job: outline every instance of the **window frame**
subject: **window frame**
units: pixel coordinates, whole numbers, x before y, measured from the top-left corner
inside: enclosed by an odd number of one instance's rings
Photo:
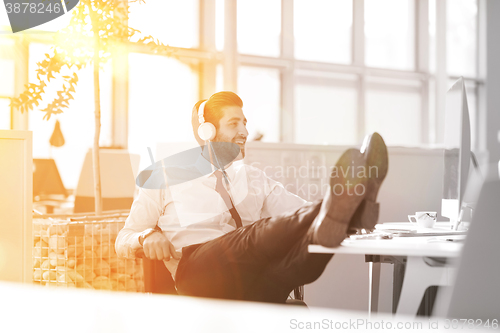
[[[347,74],[356,76],[357,96],[358,94],[356,137],[360,144],[366,130],[365,117],[367,85],[374,79],[397,79],[419,84],[422,101],[421,106],[421,120],[422,125],[420,146],[428,146],[442,142],[442,133],[438,129],[444,127],[444,103],[448,80],[458,78],[446,74],[446,1],[436,1],[436,73],[431,73],[429,69],[429,0],[415,0],[415,51],[415,71],[408,71],[367,67],[364,63],[365,54],[364,35],[364,0],[353,0],[352,64],[347,65],[300,60],[294,59],[293,28],[293,1],[281,0],[281,51],[279,57],[270,57],[239,54],[237,48],[237,0],[224,0],[224,47],[222,51],[216,51],[216,0],[200,0],[200,23],[199,48],[193,49],[173,47],[176,56],[181,62],[200,61],[199,98],[206,98],[216,91],[216,65],[223,65],[224,82],[223,86],[225,90],[237,91],[237,75],[239,66],[269,67],[279,69],[281,76],[280,137],[280,142],[295,143],[294,127],[294,93],[296,81],[305,71],[313,79],[326,75]],[[112,86],[113,113],[112,118],[112,145],[117,146],[128,147],[128,54],[132,52],[150,54],[155,54],[148,46],[129,43],[120,48],[114,56],[113,72],[123,74],[119,76],[114,75]],[[484,55],[484,38],[481,37],[485,28],[480,25],[484,17],[485,4],[483,0],[478,0],[477,31],[477,76],[463,78],[476,87],[476,100],[477,120],[485,116],[484,96],[485,82],[481,61]],[[15,39],[19,57],[16,61],[16,74],[15,91],[16,95],[22,92],[24,84],[28,83],[27,74],[28,45],[30,41],[46,43],[50,43],[52,38],[51,34],[30,34],[29,41],[21,35],[8,36]],[[28,129],[28,114],[16,112],[12,116],[12,129]],[[432,111],[430,107],[430,81],[434,82],[435,101],[432,109],[441,111]],[[476,142],[480,142],[478,129],[480,125],[478,121],[474,132]]]

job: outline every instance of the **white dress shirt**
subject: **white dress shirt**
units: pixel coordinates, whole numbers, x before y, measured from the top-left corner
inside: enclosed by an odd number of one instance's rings
[[[157,224],[175,248],[180,257],[182,248],[189,245],[206,242],[221,236],[235,229],[235,223],[220,194],[215,191],[216,177],[212,172],[198,178],[161,189],[140,188],[139,194],[132,204],[131,211],[122,230],[118,234],[115,245],[118,256],[129,258],[134,258],[135,253],[141,246],[138,240],[141,232],[148,228],[154,228]],[[263,218],[274,216],[297,209],[306,203],[305,200],[287,191],[282,184],[271,179],[261,170],[238,161],[226,169],[229,186],[223,182],[231,196],[235,207],[241,217],[243,226],[250,224]],[[174,278],[179,260],[172,259],[164,262]],[[199,165],[209,163],[201,154],[195,164]]]

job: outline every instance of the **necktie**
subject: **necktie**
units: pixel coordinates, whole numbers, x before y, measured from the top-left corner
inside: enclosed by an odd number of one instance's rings
[[[215,189],[220,195],[224,201],[230,213],[236,224],[237,229],[238,228],[242,227],[241,217],[235,208],[229,194],[223,185],[222,180],[222,173],[220,170],[216,170],[214,173],[217,179],[216,183],[216,187]]]

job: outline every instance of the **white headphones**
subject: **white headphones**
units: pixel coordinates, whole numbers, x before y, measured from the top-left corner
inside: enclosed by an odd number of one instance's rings
[[[199,124],[198,130],[198,134],[200,138],[204,141],[210,141],[214,139],[216,135],[216,130],[215,126],[211,123],[209,122],[205,122],[204,115],[204,109],[206,104],[208,100],[201,103],[198,109],[198,115],[200,126]]]

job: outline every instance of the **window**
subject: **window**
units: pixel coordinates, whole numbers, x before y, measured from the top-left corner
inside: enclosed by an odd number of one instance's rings
[[[71,19],[71,15],[62,15],[53,20],[50,21],[35,27],[34,29],[36,30],[53,33],[64,28],[69,25]]]
[[[357,93],[354,83],[346,82],[330,83],[319,80],[301,79],[296,89],[295,107],[295,141],[299,143],[312,144],[355,144],[357,140]]]
[[[429,24],[428,28],[429,34],[429,72],[434,73],[436,72],[436,0],[429,0]]]
[[[191,119],[193,105],[198,101],[198,83],[197,66],[183,63],[173,58],[141,54],[131,53],[129,57],[129,117],[128,144],[130,152],[136,153],[141,155],[140,169],[147,167],[150,163],[147,146],[154,150],[155,145],[160,142],[181,142],[194,141]]]
[[[0,72],[2,76],[0,83],[0,96],[14,96],[14,75],[15,61],[10,59],[0,59]]]
[[[421,118],[421,98],[418,91],[404,90],[397,87],[391,88],[377,88],[369,89],[367,93],[367,106],[366,113],[367,133],[378,132],[384,137],[385,142],[389,145],[399,145],[418,146],[421,142],[421,131],[422,127]]]
[[[3,30],[9,31],[10,33],[11,29],[10,24],[6,10],[0,10],[0,31]]]
[[[2,73],[2,77],[0,80],[0,129],[6,130],[7,129],[11,129],[11,115],[10,100],[8,97],[14,96],[14,86],[15,80],[14,75],[15,65],[15,61],[11,59],[2,59],[1,57],[3,52],[0,51],[0,73]]]
[[[216,89],[215,89],[218,93],[218,91],[222,91],[224,86],[223,67],[220,63],[216,67],[216,74],[215,81],[216,81],[215,85]]]
[[[365,20],[364,31],[365,31],[366,65],[372,67],[378,67],[405,70],[414,70],[415,66],[415,0],[364,0],[365,9],[364,16]]]
[[[0,98],[0,130],[6,130],[11,129],[11,115],[10,100],[5,98]]]
[[[158,39],[163,43],[173,46],[188,48],[196,48],[199,44],[199,0],[184,0],[180,1],[174,0],[149,0],[145,2],[138,1],[130,4],[129,26],[142,32],[142,36],[146,36],[150,35]]]
[[[342,0],[338,1],[324,0],[294,0],[294,32],[295,54],[296,58],[304,60],[347,64],[351,63],[353,4],[352,0]]]
[[[476,76],[477,46],[477,0],[456,0],[446,2],[447,10],[447,60],[447,69],[449,74],[459,76],[472,77]]]
[[[280,54],[281,15],[281,0],[238,0],[237,5],[237,30],[238,52],[245,54],[249,54],[267,56],[278,57]]]
[[[147,35],[151,35],[175,50],[173,58],[158,55],[148,46],[137,44],[127,46],[122,59],[105,68],[101,75],[102,121],[101,145],[125,146],[142,156],[141,168],[150,164],[147,147],[155,147],[158,142],[194,142],[191,125],[191,111],[195,102],[217,91],[233,89],[243,98],[250,140],[262,134],[262,141],[313,144],[359,145],[365,133],[380,131],[389,145],[412,145],[439,144],[443,109],[444,87],[459,76],[466,77],[474,146],[478,141],[478,106],[482,104],[484,81],[477,74],[479,33],[477,26],[481,19],[483,2],[476,0],[363,0],[236,0],[232,2],[224,0],[149,0],[131,3],[129,25]],[[13,126],[34,129],[34,156],[56,158],[66,185],[73,188],[76,184],[80,162],[93,139],[93,87],[91,67],[79,73],[81,80],[70,109],[47,122],[42,120],[43,114],[37,110],[29,113],[29,121],[21,126],[16,122]],[[22,73],[27,70],[32,80],[35,62],[41,60],[52,40],[52,34],[40,32],[55,30],[71,16],[65,15],[38,28],[36,38],[28,34],[0,35],[0,127],[10,127],[10,109],[5,101],[25,84]],[[67,144],[61,148],[51,148],[48,142],[57,118],[60,122]],[[0,28],[8,27],[9,23],[4,11],[0,11]],[[236,31],[236,43],[223,40]],[[23,61],[28,55],[25,44],[29,44],[29,70]],[[421,49],[430,51],[424,55]]]
[[[274,69],[243,66],[239,68],[238,83],[238,93],[244,102],[243,110],[248,121],[247,128],[251,140],[262,136],[261,140],[269,142],[279,142],[280,138],[280,112],[281,106],[280,93],[281,89],[280,84],[280,74],[279,70]]]
[[[29,112],[29,129],[33,131],[33,157],[38,158],[54,158],[59,169],[64,185],[68,188],[76,188],[81,168],[87,150],[92,147],[94,134],[94,91],[92,66],[78,72],[79,81],[74,96],[74,100],[70,102],[70,107],[61,114],[52,116],[49,121],[43,119],[45,113],[40,111],[54,96],[61,80],[55,79],[51,80],[49,89],[46,89],[45,96],[39,107]],[[111,81],[110,68],[108,64],[101,73],[100,81],[101,95],[101,136],[100,145],[105,146],[111,145]],[[30,82],[35,82],[36,76],[35,68],[37,62],[43,60],[45,53],[50,52],[50,45],[31,43],[29,59],[29,75]],[[61,130],[65,139],[64,146],[57,148],[50,145],[49,141],[55,126],[56,119],[60,121]]]
[[[224,1],[226,0],[216,0],[215,26],[216,38],[216,50],[219,51],[223,51],[224,47],[224,37],[225,23],[224,25],[225,14],[224,9],[225,11]]]

